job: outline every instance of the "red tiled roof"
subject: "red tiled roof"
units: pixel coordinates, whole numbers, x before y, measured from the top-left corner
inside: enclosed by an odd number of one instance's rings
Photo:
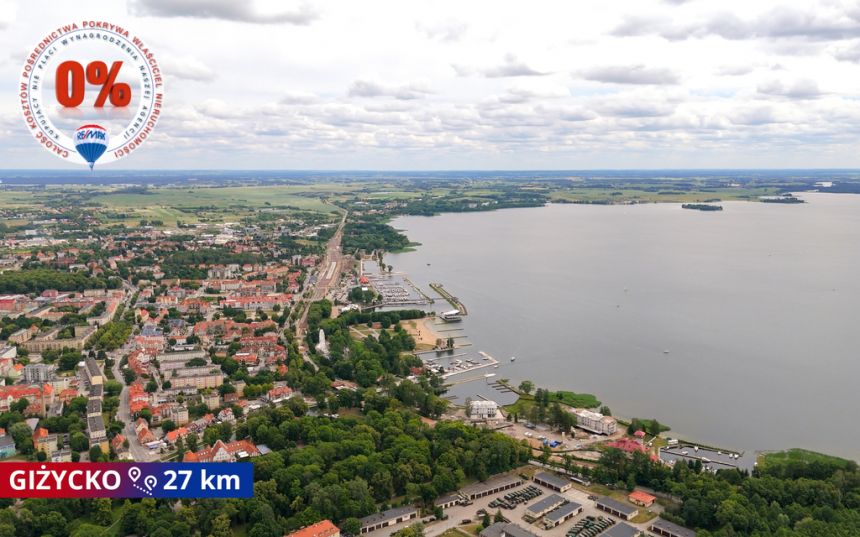
[[[284,536],[285,537],[330,537],[339,533],[340,530],[329,520],[323,520]]]

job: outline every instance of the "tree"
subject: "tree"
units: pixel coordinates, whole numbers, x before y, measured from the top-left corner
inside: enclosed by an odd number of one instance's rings
[[[225,514],[218,514],[212,522],[212,528],[209,537],[232,537],[233,533],[231,529],[230,518]]]
[[[93,501],[93,519],[98,525],[107,526],[112,523],[112,501],[108,498],[95,498]]]
[[[497,522],[502,522],[506,521],[500,510],[498,508],[494,516],[494,522],[499,523]]]
[[[157,391],[158,389],[158,385],[156,381],[154,380],[149,380],[146,385],[144,390],[148,393],[153,393]]]
[[[340,529],[345,535],[356,536],[360,533],[361,524],[357,517],[350,517],[343,521],[340,525]]]
[[[612,414],[611,410],[608,406],[604,405],[600,407],[600,413],[604,415],[605,416],[612,416]]]
[[[81,432],[76,432],[71,435],[69,443],[71,450],[80,452],[89,449],[89,441],[86,435]]]
[[[17,450],[24,454],[28,454],[32,453],[34,449],[31,430],[27,424],[23,422],[13,424],[9,429],[9,433],[15,442]]]
[[[90,462],[98,462],[103,460],[103,453],[99,445],[95,445],[90,448],[89,452],[89,456]]]
[[[482,524],[483,528],[488,528],[491,524],[491,520],[489,514],[485,512],[482,518]]]
[[[534,388],[534,384],[530,381],[529,380],[525,380],[521,382],[519,386],[519,390],[527,394],[530,394]]]
[[[167,433],[177,429],[177,426],[175,422],[171,420],[167,419],[168,420],[164,420],[161,424],[161,428],[164,433],[167,434]]]

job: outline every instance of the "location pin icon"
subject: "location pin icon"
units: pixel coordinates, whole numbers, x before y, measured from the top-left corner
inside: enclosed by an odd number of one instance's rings
[[[139,467],[133,466],[128,471],[129,478],[131,479],[133,483],[137,481],[140,477],[141,473],[141,471]]]
[[[146,488],[150,491],[154,488],[157,483],[157,479],[154,475],[149,475],[144,478],[144,484]]]

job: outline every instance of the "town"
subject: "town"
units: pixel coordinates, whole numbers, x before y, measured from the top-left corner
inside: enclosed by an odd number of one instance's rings
[[[671,438],[656,419],[619,419],[594,396],[539,387],[527,380],[495,379],[500,361],[482,350],[473,355],[458,326],[468,307],[438,282],[423,290],[386,262],[386,252],[409,244],[385,219],[409,205],[354,197],[328,199],[315,211],[263,206],[234,219],[222,209],[207,208],[195,224],[144,219],[138,225],[112,224],[115,208],[80,211],[73,207],[7,208],[0,264],[0,459],[10,461],[94,462],[109,461],[254,462],[258,501],[229,514],[206,511],[204,500],[184,504],[212,535],[229,535],[236,529],[255,535],[310,537],[368,536],[377,537],[557,537],[692,536],[714,516],[711,508],[691,509],[676,484],[756,472],[756,456]],[[101,504],[102,513],[63,535],[123,535],[136,533],[155,504],[144,502]],[[498,391],[516,395],[514,404],[502,404],[482,395],[456,403],[444,394],[452,384],[491,381]],[[195,535],[170,507],[156,516],[146,535]]]

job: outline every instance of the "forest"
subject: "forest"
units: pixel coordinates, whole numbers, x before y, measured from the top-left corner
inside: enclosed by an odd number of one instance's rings
[[[91,277],[82,272],[71,272],[39,268],[16,271],[10,271],[0,274],[0,293],[15,293],[19,294],[38,293],[51,289],[62,291],[82,291],[86,289],[106,288],[115,289],[119,287],[122,282],[117,278],[107,278]]]

